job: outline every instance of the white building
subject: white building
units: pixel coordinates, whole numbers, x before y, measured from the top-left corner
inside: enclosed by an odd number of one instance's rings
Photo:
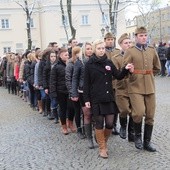
[[[48,43],[54,41],[58,42],[61,45],[67,43],[67,39],[62,20],[61,14],[60,1],[54,0],[37,0],[36,8],[34,10],[32,16],[31,33],[32,37],[33,47],[39,47],[43,49],[47,47]],[[23,52],[27,47],[27,40],[26,19],[26,15],[23,9],[17,4],[11,0],[0,0],[0,54],[11,51],[16,52]],[[73,25],[76,30],[76,38],[81,42],[87,41],[91,42],[96,39],[102,38],[101,28],[105,28],[107,24],[107,20],[109,19],[108,9],[108,5],[106,4],[105,0],[101,0],[102,8],[104,12],[106,20],[103,19],[97,0],[88,0],[84,1],[76,0],[72,0],[72,7]],[[118,23],[117,36],[119,37],[122,33],[126,32],[126,26],[125,22],[124,11],[118,12]],[[64,4],[64,9],[66,17],[66,22],[69,39],[71,36],[68,20],[66,7]],[[18,2],[22,2],[21,0]]]

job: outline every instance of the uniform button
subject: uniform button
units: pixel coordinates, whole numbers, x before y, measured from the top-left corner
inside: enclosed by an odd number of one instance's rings
[[[106,92],[109,93],[109,91]]]
[[[105,83],[108,84],[108,82]]]
[[[107,75],[106,72],[105,75]]]

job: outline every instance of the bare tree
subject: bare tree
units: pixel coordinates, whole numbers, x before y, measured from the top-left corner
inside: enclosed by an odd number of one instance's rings
[[[67,0],[67,8],[68,16],[69,24],[71,32],[72,38],[75,38],[76,34],[76,30],[73,25],[72,18],[72,0]]]
[[[138,2],[139,1],[141,0],[104,0],[107,5],[108,5],[109,11],[109,24],[107,21],[105,17],[105,14],[103,10],[102,5],[100,1],[101,0],[98,0],[99,7],[102,14],[103,19],[104,17],[105,23],[106,26],[110,26],[111,32],[116,35],[117,33],[117,21],[118,13],[125,9],[127,7],[133,4]],[[121,9],[120,6],[120,5],[122,5]]]
[[[26,25],[27,31],[28,45],[28,49],[29,51],[32,47],[32,43],[31,30],[31,18],[34,8],[35,8],[36,0],[33,0],[31,4],[28,4],[28,0],[23,0],[23,3],[19,2],[21,1],[16,1],[14,0],[14,2],[15,2],[20,6],[21,6],[24,11],[26,14]]]
[[[140,0],[137,4],[137,5],[140,15],[136,17],[137,25],[137,26],[141,26],[141,25],[146,27],[148,30],[148,35],[151,39],[154,30],[158,27],[160,21],[158,20],[160,19],[154,20],[153,17],[154,19],[154,15],[153,11],[157,10],[159,8],[160,2],[159,0]],[[161,28],[160,29],[161,31]]]
[[[66,35],[67,40],[67,42],[69,38],[68,37],[67,27],[66,23],[67,25],[66,21],[66,17],[63,6],[63,2],[64,1],[60,0],[60,5],[62,17],[62,21]]]

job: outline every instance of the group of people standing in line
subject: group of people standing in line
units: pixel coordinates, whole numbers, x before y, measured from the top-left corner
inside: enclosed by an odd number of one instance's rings
[[[23,98],[26,102],[29,96],[30,106],[34,109],[38,108],[39,112],[50,119],[54,119],[54,123],[60,123],[61,127],[61,131],[65,136],[71,132],[77,132],[78,137],[81,139],[87,138],[88,142],[88,148],[94,149],[93,134],[93,125],[94,127],[94,136],[99,148],[99,155],[103,158],[108,158],[109,150],[108,152],[107,142],[111,133],[115,135],[119,134],[122,139],[128,138],[128,142],[134,142],[137,149],[144,149],[151,152],[157,151],[150,143],[153,129],[155,108],[155,89],[154,76],[160,72],[160,61],[157,52],[155,48],[147,44],[147,31],[145,27],[140,27],[135,30],[135,45],[133,45],[127,33],[124,33],[118,40],[121,49],[115,48],[116,37],[111,33],[106,33],[104,40],[97,40],[92,43],[87,42],[83,44],[82,48],[77,45],[76,39],[71,39],[69,50],[63,47],[59,48],[56,42],[49,44],[48,48],[42,51],[38,47],[33,51],[28,51],[24,53],[21,60],[19,55],[13,53],[7,54],[6,59],[2,62],[1,67],[5,75],[8,92],[13,94],[17,94],[23,90]],[[118,116],[120,121],[120,132],[117,128]],[[144,121],[144,133],[142,141],[142,124]]]

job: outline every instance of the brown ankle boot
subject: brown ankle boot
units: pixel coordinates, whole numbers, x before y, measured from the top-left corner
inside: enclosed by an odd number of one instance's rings
[[[64,125],[62,125],[62,133],[65,135],[69,134],[68,133],[67,127],[66,124]]]
[[[38,102],[39,114],[42,114],[43,111],[42,106],[42,101],[40,100],[38,100]]]
[[[113,129],[104,129],[104,133],[106,146],[105,145],[107,154],[108,152],[107,145],[107,141],[108,141],[110,134],[111,136],[112,130]]]
[[[77,129],[75,127],[73,123],[73,121],[67,120],[67,127],[72,131],[70,132],[74,132],[72,133],[76,132]]]
[[[106,151],[106,145],[104,131],[103,129],[98,130],[100,129],[95,129],[96,136],[97,142],[99,146],[99,153],[100,157],[104,158],[108,158],[108,155]]]

